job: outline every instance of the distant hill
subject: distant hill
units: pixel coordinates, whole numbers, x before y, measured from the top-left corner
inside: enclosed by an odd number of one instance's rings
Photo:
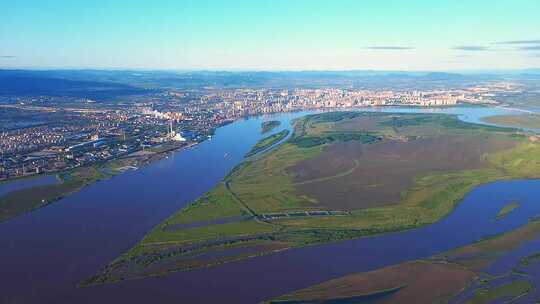
[[[84,97],[100,100],[113,99],[120,96],[141,94],[166,89],[175,89],[182,90],[212,88],[296,88],[300,87],[311,88],[325,87],[379,89],[439,89],[459,87],[484,81],[500,78],[502,75],[482,74],[465,74],[437,72],[377,71],[367,70],[333,71],[174,71],[100,70],[57,70],[39,71],[17,70],[0,70],[0,95],[15,94],[38,95],[55,95]]]
[[[61,76],[49,71],[32,71],[10,70],[0,70],[0,95],[12,95],[35,96],[41,95],[54,96],[62,96],[86,98],[97,100],[110,100],[121,96],[142,94],[148,92],[148,90],[139,88],[126,84],[101,81],[96,81],[76,80],[61,78]]]

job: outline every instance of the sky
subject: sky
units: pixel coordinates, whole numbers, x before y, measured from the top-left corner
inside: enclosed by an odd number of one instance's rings
[[[324,0],[102,0],[28,0],[22,1],[0,0],[0,68],[19,68],[38,69],[61,68],[150,69],[192,70],[487,70],[540,68],[540,0]]]

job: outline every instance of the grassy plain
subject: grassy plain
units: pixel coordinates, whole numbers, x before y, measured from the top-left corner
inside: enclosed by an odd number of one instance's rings
[[[267,254],[277,250],[413,228],[435,222],[450,213],[467,193],[480,184],[503,179],[540,177],[540,144],[533,142],[513,129],[491,127],[462,122],[453,116],[425,114],[399,114],[344,112],[334,112],[307,116],[296,121],[293,135],[277,148],[254,160],[248,159],[236,168],[215,188],[153,229],[144,239],[131,250],[118,258],[101,273],[87,282],[92,283],[144,276],[149,274],[146,257],[156,257],[162,267],[157,274],[190,269],[185,263],[188,253],[193,260],[197,260],[197,254],[208,254],[229,247],[253,246],[257,244],[280,244],[276,247],[268,246],[250,255]],[[250,220],[179,230],[171,229],[172,225],[206,221],[236,216],[248,216]],[[211,266],[244,256],[230,256],[207,260],[197,266]],[[284,215],[269,219],[268,214],[280,214]],[[320,212],[327,215],[311,215]]]

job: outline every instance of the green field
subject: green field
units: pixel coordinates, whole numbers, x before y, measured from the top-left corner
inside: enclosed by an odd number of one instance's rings
[[[235,260],[300,246],[334,241],[414,228],[435,222],[450,213],[467,193],[480,184],[503,179],[540,177],[540,145],[513,129],[492,127],[462,122],[453,116],[426,114],[397,114],[346,112],[333,112],[308,116],[295,121],[293,135],[278,147],[256,159],[248,159],[232,171],[220,184],[187,207],[181,210],[156,227],[138,244],[85,283],[90,284],[165,273],[215,265]],[[208,221],[218,221],[197,228],[174,228],[178,225]],[[238,218],[243,218],[235,222],[219,223],[220,219]],[[215,252],[221,253],[219,258],[205,258]],[[249,254],[240,254],[240,248],[252,250]]]

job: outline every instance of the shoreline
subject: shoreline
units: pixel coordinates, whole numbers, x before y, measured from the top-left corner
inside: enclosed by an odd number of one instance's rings
[[[107,180],[130,170],[136,170],[165,158],[170,154],[180,152],[184,149],[192,148],[201,142],[195,142],[183,146],[169,147],[162,151],[139,155],[134,155],[142,150],[125,155],[121,157],[57,172],[44,174],[36,174],[0,182],[0,186],[13,182],[44,178],[48,176],[55,176],[57,183],[25,187],[20,189],[10,191],[0,196],[0,224],[30,213],[38,209],[45,207],[80,191],[90,185],[102,180]]]
[[[318,233],[326,232],[328,233],[337,232],[341,234],[337,236],[333,235],[331,240],[324,240],[325,235],[321,239],[309,240],[287,247],[294,248],[313,246],[347,240],[386,234],[418,229],[437,222],[453,213],[467,195],[481,185],[498,181],[518,179],[538,179],[538,175],[530,176],[503,175],[489,176],[481,176],[477,177],[471,177],[470,185],[464,187],[463,191],[459,191],[455,196],[450,198],[447,205],[442,207],[440,216],[434,215],[437,217],[417,220],[413,223],[404,222],[402,225],[394,225],[387,228],[373,227],[375,228],[346,228],[348,229],[323,227],[287,231],[287,233],[296,237],[300,236],[299,232],[306,233],[309,229]],[[132,261],[137,259],[137,255],[145,256],[146,254],[142,248],[151,248],[146,245],[171,244],[179,244],[174,250],[181,255],[188,251],[192,253],[192,249],[186,249],[189,244],[185,246],[174,241],[159,242],[153,241],[146,244],[141,241],[136,245],[113,261],[110,265],[116,262],[125,264],[128,269]],[[214,264],[220,264],[230,262],[229,258],[226,258],[199,265],[195,267],[188,265],[181,267],[177,265],[170,272],[182,271],[200,267],[210,267]],[[218,250],[229,245],[233,245],[233,241],[225,239],[226,246],[213,244],[205,245],[201,243],[203,247],[197,248],[196,252],[205,252],[205,250]],[[254,240],[263,240],[260,238],[271,234],[273,237],[284,236],[281,230],[267,233],[263,232],[259,235],[253,234]],[[144,240],[163,227],[162,224],[168,222],[165,219],[162,223],[156,226],[141,239]],[[249,257],[270,254],[274,251],[273,250],[268,251],[261,251],[251,255]],[[253,240],[247,240],[241,239],[235,244],[246,243]],[[107,272],[105,272],[102,277],[96,275],[97,281],[107,276]],[[241,234],[241,238],[247,238],[247,234]],[[170,253],[165,253],[167,257],[174,256]],[[159,253],[153,252],[149,255],[159,255]],[[227,180],[231,173],[223,179]],[[125,279],[131,276],[126,276],[121,279]],[[282,247],[279,251],[286,250]],[[235,261],[235,256],[230,259]],[[140,253],[136,250],[141,248]],[[164,273],[170,271],[161,271]],[[106,281],[110,279],[103,279]]]
[[[504,107],[502,104],[495,105],[487,104],[479,104],[461,103],[463,104],[447,105],[432,105],[428,106],[418,105],[393,104],[381,105],[373,105],[355,106],[339,108],[318,108],[296,109],[289,111],[283,111],[268,113],[261,113],[253,115],[248,115],[229,120],[212,128],[207,137],[203,140],[191,143],[183,147],[175,148],[159,153],[164,153],[172,151],[180,151],[184,148],[189,148],[205,141],[215,134],[216,130],[222,127],[236,122],[243,119],[249,119],[259,117],[270,116],[307,111],[324,112],[355,111],[363,111],[364,109],[387,108],[401,108],[424,109],[447,109],[464,107],[481,108],[486,108],[491,107],[512,110],[514,109]],[[0,179],[0,186],[4,183],[9,183],[14,181],[40,177],[48,175],[59,174],[80,168],[96,165],[124,158],[134,153],[139,152],[143,150],[139,150],[129,154],[95,163],[63,170],[51,171],[36,173],[4,179]]]
[[[63,185],[66,181],[64,178],[75,172],[88,170],[92,168],[105,169],[100,175],[90,179],[85,179],[82,186],[81,186],[50,198],[44,199],[39,203],[34,203],[34,207],[31,211],[42,207],[48,205],[53,202],[64,198],[83,189],[83,188],[100,180],[111,178],[124,172],[131,169],[135,170],[167,157],[168,153],[175,153],[180,152],[184,149],[189,149],[211,138],[219,128],[234,123],[243,119],[250,119],[267,116],[272,116],[302,112],[313,112],[318,113],[342,111],[363,111],[370,112],[374,109],[380,109],[382,110],[390,108],[403,109],[448,109],[464,107],[477,108],[500,108],[500,106],[468,104],[459,104],[450,106],[427,106],[395,105],[367,106],[343,108],[326,108],[297,110],[282,112],[269,113],[240,117],[226,122],[217,126],[210,131],[208,136],[204,137],[201,141],[192,142],[184,146],[179,146],[167,147],[161,151],[155,151],[147,153],[140,153],[145,150],[139,150],[123,156],[78,167],[66,170],[46,172],[17,177],[10,179],[0,180],[0,186],[14,182],[42,178],[42,177],[55,175],[59,182],[57,185]],[[35,187],[29,187],[18,190],[8,192],[0,196],[0,202],[13,193],[27,191]],[[131,164],[120,166],[114,166],[118,163],[129,162],[133,160]],[[172,143],[170,142],[160,145],[165,146]]]

